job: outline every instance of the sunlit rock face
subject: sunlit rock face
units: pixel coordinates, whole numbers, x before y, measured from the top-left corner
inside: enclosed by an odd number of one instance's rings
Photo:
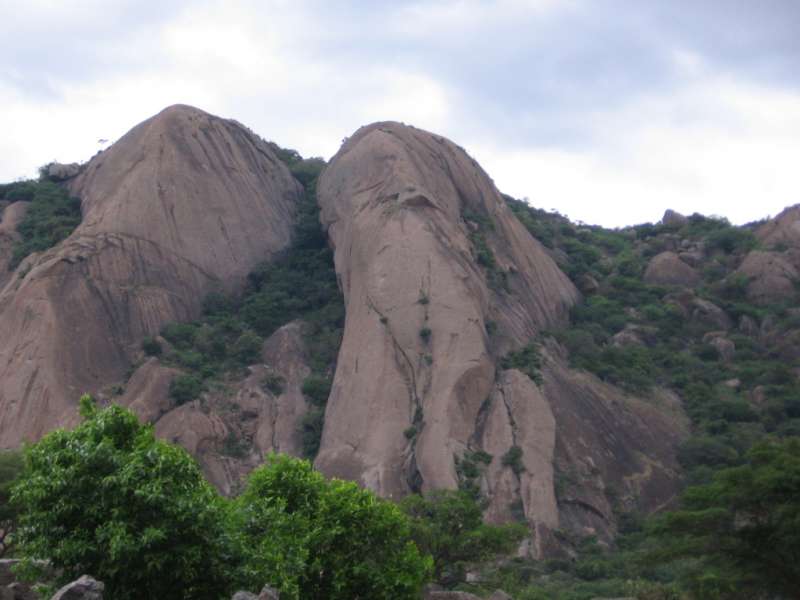
[[[250,269],[288,246],[301,187],[263,141],[236,122],[221,119],[189,106],[172,106],[134,128],[110,148],[94,157],[69,184],[70,193],[82,199],[83,222],[67,240],[41,255],[29,257],[5,283],[0,300],[0,446],[17,446],[23,439],[35,439],[56,426],[74,422],[78,396],[122,380],[143,337],[157,333],[165,323],[197,317],[203,297],[212,290],[239,291]]]

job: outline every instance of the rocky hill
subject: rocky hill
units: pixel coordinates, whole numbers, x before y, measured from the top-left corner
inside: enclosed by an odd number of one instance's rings
[[[164,438],[180,443],[197,457],[209,479],[228,494],[237,490],[241,477],[273,450],[311,458],[326,475],[349,478],[394,499],[416,492],[459,487],[485,499],[485,517],[492,522],[523,521],[531,533],[520,554],[533,557],[569,555],[589,537],[607,544],[643,516],[672,505],[683,481],[706,481],[716,467],[733,464],[762,435],[800,433],[796,365],[800,352],[800,319],[795,310],[800,253],[800,213],[793,207],[771,221],[738,229],[721,219],[667,213],[662,222],[613,231],[579,224],[500,194],[487,174],[464,150],[443,137],[395,122],[376,123],[355,131],[328,165],[264,141],[240,124],[177,105],[144,122],[84,166],[46,171],[43,181],[0,185],[0,446],[12,447],[76,420],[75,403],[82,392],[133,407]]]

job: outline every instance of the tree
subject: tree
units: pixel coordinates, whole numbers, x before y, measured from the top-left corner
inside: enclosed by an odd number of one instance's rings
[[[224,502],[204,479],[195,461],[181,448],[156,440],[151,426],[141,424],[132,412],[116,405],[100,411],[88,395],[81,398],[82,423],[72,431],[56,430],[24,451],[24,469],[11,495],[21,509],[16,540],[23,563],[23,573],[35,577],[35,559],[47,559],[59,574],[57,583],[65,583],[87,572],[105,582],[109,596],[119,600],[175,598],[180,599],[215,599],[229,591],[223,561],[227,558]]]
[[[408,521],[397,506],[350,482],[326,479],[313,469],[310,462],[275,454],[267,456],[267,463],[253,472],[243,493],[236,501],[234,528],[244,557],[240,578],[243,587],[257,589],[266,582],[280,589],[282,598],[323,598],[327,600],[364,599],[417,599],[430,570],[431,559],[422,556],[411,540]]]
[[[437,490],[425,496],[415,495],[409,496],[401,502],[401,508],[412,519],[412,537],[422,551],[432,555],[434,562],[434,579],[445,585],[453,585],[464,580],[467,566],[511,552],[524,536],[527,529],[519,524],[496,526],[483,523],[481,505],[471,494],[465,491]]]
[[[10,502],[10,490],[22,470],[22,455],[17,451],[3,449],[0,453],[0,557],[6,556],[13,544],[13,537],[16,526],[17,516],[17,507]]]
[[[748,452],[746,465],[717,471],[712,483],[688,488],[683,495],[681,509],[664,516],[651,525],[652,531],[661,538],[661,547],[649,557],[655,561],[692,559],[695,565],[689,583],[697,598],[756,598],[763,592],[795,598],[800,587],[800,452],[800,438],[790,438],[780,441],[770,440],[757,444]]]

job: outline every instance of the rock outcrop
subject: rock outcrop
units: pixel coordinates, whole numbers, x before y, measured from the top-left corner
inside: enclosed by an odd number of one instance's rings
[[[103,594],[105,587],[103,583],[89,576],[85,575],[77,580],[68,584],[63,587],[53,596],[51,600],[103,600]]]
[[[779,302],[789,299],[795,294],[796,284],[800,279],[800,272],[788,256],[781,252],[754,250],[747,255],[735,273],[747,279],[747,297],[754,302],[763,303]]]
[[[379,123],[360,129],[341,148],[318,183],[322,217],[335,251],[336,268],[346,301],[346,325],[317,464],[327,474],[358,480],[385,496],[399,497],[415,489],[454,488],[458,482],[452,456],[462,454],[469,444],[481,405],[492,393],[496,374],[485,324],[493,320],[506,337],[520,344],[545,327],[563,323],[578,294],[567,278],[512,214],[486,174],[463,150],[442,137],[395,123]],[[479,253],[497,278],[505,277],[512,294],[491,289],[488,270],[478,265]],[[413,426],[420,432],[411,439],[403,433]]]
[[[265,143],[237,122],[220,119],[188,106],[172,106],[134,128],[110,148],[93,158],[69,184],[70,193],[82,199],[83,222],[67,240],[50,250],[23,262],[0,294],[0,446],[15,446],[25,439],[34,439],[56,426],[73,422],[78,395],[121,381],[144,336],[156,334],[165,323],[197,317],[203,297],[212,290],[238,291],[250,269],[284,249],[290,241],[296,204],[302,189]]]
[[[144,420],[155,424],[155,432],[159,437],[181,445],[197,458],[207,478],[225,494],[233,494],[238,490],[244,476],[262,462],[265,454],[272,451],[302,456],[302,442],[299,429],[309,407],[302,391],[303,380],[312,372],[307,362],[303,332],[305,325],[298,321],[282,326],[265,341],[260,364],[249,366],[249,375],[238,381],[229,383],[223,389],[206,391],[202,399],[176,407],[169,395],[170,382],[181,372],[163,365],[155,358],[150,358],[132,375],[122,396],[114,400],[132,409]]]
[[[678,254],[671,251],[667,251],[659,254],[652,258],[648,265],[644,274],[644,281],[649,284],[671,286],[675,286],[694,287],[700,282],[701,278],[700,274],[693,268],[681,260]]]
[[[673,497],[677,488],[677,467],[673,453],[682,431],[671,415],[584,374],[571,371],[558,345],[544,349],[541,385],[519,370],[500,368],[502,357],[529,344],[542,329],[564,325],[569,307],[580,298],[577,291],[544,250],[510,212],[485,173],[461,148],[438,136],[396,123],[379,123],[358,130],[334,158],[318,184],[323,221],[335,250],[336,268],[347,305],[345,331],[316,465],[325,473],[358,481],[388,497],[464,484],[463,463],[479,450],[492,457],[476,482],[491,500],[486,515],[492,522],[523,518],[532,526],[526,553],[540,557],[556,545],[552,533],[557,527],[607,538],[615,532],[616,501],[648,513]],[[581,484],[560,499],[558,489],[570,477]]]

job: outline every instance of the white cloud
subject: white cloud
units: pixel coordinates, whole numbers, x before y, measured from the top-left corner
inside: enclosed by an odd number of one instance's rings
[[[590,5],[572,0],[452,0],[400,3],[363,19],[357,11],[320,19],[321,4],[288,1],[214,0],[192,3],[171,2],[161,19],[155,6],[131,2],[105,4],[94,0],[69,7],[54,0],[35,0],[13,13],[26,35],[12,40],[37,56],[36,40],[56,31],[64,38],[75,27],[79,56],[95,62],[90,65],[65,64],[76,57],[49,57],[54,63],[30,65],[9,58],[13,54],[0,47],[0,142],[0,181],[34,174],[36,167],[51,160],[87,160],[98,148],[98,138],[116,139],[135,124],[173,103],[187,103],[244,123],[263,136],[307,154],[329,157],[357,127],[376,120],[399,120],[443,134],[472,151],[504,192],[530,197],[537,206],[556,208],[575,219],[612,226],[658,219],[667,207],[686,212],[720,213],[737,222],[757,219],[799,200],[800,179],[792,162],[800,153],[800,95],[749,82],[713,66],[693,48],[678,44],[667,53],[678,79],[649,93],[620,97],[615,106],[593,105],[587,89],[587,100],[568,108],[508,99],[504,87],[473,89],[448,78],[441,61],[435,70],[428,65],[447,51],[453,66],[466,71],[488,57],[463,54],[471,40],[521,49],[534,32],[525,28],[534,22],[548,29],[548,20],[572,11],[590,11]],[[513,143],[498,133],[514,123],[524,132],[554,115],[558,118],[544,145],[518,135]],[[583,80],[566,78],[558,84],[579,97],[584,91]],[[558,140],[563,123],[582,132],[582,140]],[[496,31],[511,31],[517,21],[526,23],[514,38],[490,38]],[[38,76],[49,93],[31,94],[26,83]],[[0,30],[11,28],[0,0]],[[421,50],[436,54],[404,56],[403,52]],[[490,85],[478,78],[466,77],[475,86]],[[462,40],[450,47],[442,39]],[[652,42],[668,48],[668,39]],[[525,69],[508,77],[526,77]],[[573,43],[566,30],[563,44]],[[501,71],[505,64],[488,65]]]
[[[800,154],[800,95],[758,87],[726,79],[711,78],[664,96],[645,98],[611,112],[593,115],[590,125],[596,137],[591,151],[526,148],[505,149],[501,144],[487,145],[483,140],[468,145],[502,189],[516,196],[528,196],[534,205],[558,210],[574,219],[611,226],[658,220],[667,207],[689,214],[696,212],[726,216],[738,224],[777,214],[784,206],[800,202],[800,173],[795,160]]]

